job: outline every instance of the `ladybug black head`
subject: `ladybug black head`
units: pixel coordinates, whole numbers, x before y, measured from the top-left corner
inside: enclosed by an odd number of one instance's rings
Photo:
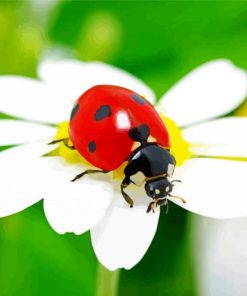
[[[161,178],[159,179],[158,179],[146,182],[145,187],[146,192],[148,196],[154,199],[157,199],[162,198],[166,196],[170,193],[171,193],[173,187],[172,185],[167,178]]]

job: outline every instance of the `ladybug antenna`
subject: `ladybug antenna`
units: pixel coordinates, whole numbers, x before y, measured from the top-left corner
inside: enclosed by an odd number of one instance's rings
[[[175,195],[168,194],[168,196],[172,198],[179,199],[182,203],[186,203],[186,200],[179,196],[175,196]]]
[[[174,180],[172,181],[171,182],[172,186],[175,186],[174,182],[175,183],[182,183],[182,181],[180,180]]]

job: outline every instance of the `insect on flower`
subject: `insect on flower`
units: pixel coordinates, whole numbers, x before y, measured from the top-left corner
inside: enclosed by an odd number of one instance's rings
[[[156,101],[153,91],[140,80],[129,73],[109,65],[97,62],[89,62],[85,63],[73,60],[45,60],[37,67],[39,80],[15,76],[0,76],[0,88],[1,112],[10,115],[14,119],[0,119],[0,145],[9,147],[0,153],[1,178],[0,217],[5,217],[24,210],[42,200],[45,216],[51,227],[59,234],[74,232],[77,236],[90,230],[93,249],[99,261],[110,270],[121,268],[130,269],[142,259],[154,238],[158,225],[161,203],[167,210],[166,199],[194,213],[219,219],[246,216],[247,210],[245,181],[247,172],[246,159],[247,155],[246,118],[228,115],[245,100],[247,92],[247,76],[245,71],[224,60],[211,61],[193,70]],[[173,195],[185,197],[186,203],[171,197],[165,192],[163,197],[159,186],[163,181]],[[123,191],[134,201],[134,207],[130,208],[123,198],[121,192],[121,182]],[[85,176],[77,182],[70,182],[73,176],[82,172]],[[84,174],[91,169],[110,172],[106,174]],[[61,140],[57,145],[46,145],[53,140]],[[123,180],[127,177],[130,184],[126,189]],[[177,179],[183,181],[179,186],[173,186]],[[158,157],[152,148],[158,150],[162,157]],[[68,122],[70,110],[73,110],[72,119]],[[146,214],[147,205],[149,211],[156,211],[152,214]],[[98,94],[87,98],[90,92]],[[74,146],[75,150],[71,150],[66,147]],[[160,175],[162,178],[149,179]]]
[[[145,185],[146,194],[154,200],[147,207],[147,212],[153,211],[154,213],[157,206],[168,206],[167,196],[180,199],[185,204],[185,200],[171,194],[175,182],[181,182],[178,180],[168,181],[173,175],[176,162],[174,157],[170,152],[170,141],[168,131],[162,120],[153,106],[143,97],[135,92],[123,87],[110,85],[98,85],[91,88],[81,95],[73,107],[70,118],[69,131],[70,138],[64,138],[53,141],[48,144],[54,144],[62,141],[69,149],[75,149],[90,163],[98,169],[92,169],[84,171],[76,176],[72,181],[75,181],[87,174],[102,173],[108,173],[118,168],[123,162],[127,161],[124,171],[125,176],[121,184],[121,194],[129,205],[133,208],[134,202],[124,189],[132,183],[137,186]],[[69,145],[70,139],[73,145]]]

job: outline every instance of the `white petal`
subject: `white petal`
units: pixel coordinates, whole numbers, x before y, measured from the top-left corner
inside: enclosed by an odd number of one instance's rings
[[[159,217],[159,212],[146,214],[147,205],[140,205],[136,204],[133,208],[129,208],[129,207],[120,195],[118,195],[112,208],[106,215],[103,220],[98,223],[91,231],[91,236],[94,250],[98,259],[104,266],[110,270],[114,270],[118,268],[122,268],[129,269],[136,265],[143,257],[151,243],[156,231]]]
[[[218,159],[211,159],[204,158],[200,159],[192,159],[188,161],[181,167],[177,167],[174,175],[174,179],[180,179],[183,183],[173,189],[173,194],[183,197],[188,203],[182,205],[181,202],[171,199],[185,208],[195,213],[206,216],[218,218],[228,218],[244,216],[247,214],[247,189],[246,185],[247,167],[247,162],[222,160]]]
[[[165,114],[174,120],[178,125],[182,126],[208,119],[230,112],[242,102],[246,96],[247,92],[247,77],[246,72],[234,66],[231,62],[224,60],[217,60],[205,64],[197,68],[186,76],[161,98],[159,105]]]
[[[51,149],[48,145],[32,144],[9,149],[0,153],[1,179],[0,216],[6,216],[22,210],[43,198],[45,199],[44,205],[48,220],[56,231],[60,233],[69,232],[73,232],[79,234],[87,230],[97,223],[103,216],[110,203],[112,195],[112,187],[105,181],[100,180],[94,181],[86,176],[83,181],[74,183],[69,181],[84,167],[69,165],[57,157],[39,157],[47,153]]]
[[[81,62],[74,60],[63,60],[57,61],[47,60],[40,64],[38,71],[40,78],[51,84],[55,84],[59,88],[63,90],[69,97],[75,100],[85,91],[89,88],[95,85],[102,84],[119,85],[130,89],[144,96],[153,104],[155,100],[155,96],[152,90],[139,79],[124,70],[99,62]]]
[[[46,174],[46,167],[43,163],[42,158],[39,156],[46,153],[51,149],[46,145],[35,144],[37,145],[24,145],[6,150],[0,153],[1,181],[0,206],[0,216],[6,216],[20,211],[30,206],[42,198],[43,178]]]
[[[46,159],[49,170],[49,174],[50,186],[48,181],[46,185],[46,192],[44,196],[44,209],[48,220],[53,229],[59,233],[62,234],[66,232],[73,232],[76,234],[80,234],[88,230],[101,220],[109,206],[111,202],[113,194],[113,189],[111,185],[107,180],[107,176],[103,180],[98,177],[96,178],[86,176],[75,182],[70,181],[74,176],[85,169],[81,166],[67,165],[61,158],[55,157],[49,157]]]
[[[55,134],[56,132],[55,128],[46,125],[36,124],[33,123],[16,120],[6,120],[2,119],[4,120],[0,120],[0,144],[1,146],[6,145],[10,145],[23,143],[32,142],[39,140],[52,138]]]
[[[196,155],[201,155],[237,157],[247,157],[247,118],[243,117],[228,117],[224,118],[201,124],[188,128],[183,130],[183,136],[188,143],[192,144],[191,151]]]
[[[246,251],[247,247],[247,238],[246,234],[247,224],[247,218],[242,218],[227,220],[222,220],[208,219],[204,217],[195,217],[192,221],[196,236],[193,236],[193,243],[197,242],[193,249],[196,251],[195,257],[196,269],[198,277],[199,295],[203,296],[214,295],[220,296],[245,295],[247,288],[247,255]]]
[[[18,117],[33,120],[54,123],[60,122],[68,118],[73,104],[63,91],[59,88],[48,86],[44,83],[29,78],[10,76],[2,76],[0,79],[0,95],[1,101],[0,108],[0,112],[6,113]]]

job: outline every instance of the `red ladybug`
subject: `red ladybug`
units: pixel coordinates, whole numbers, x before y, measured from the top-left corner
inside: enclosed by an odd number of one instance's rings
[[[127,164],[124,171],[125,177],[121,185],[121,191],[123,196],[128,203],[133,207],[133,201],[124,190],[130,183],[140,186],[145,183],[146,194],[154,200],[148,206],[147,212],[154,210],[157,205],[167,205],[167,201],[166,196],[171,196],[171,192],[174,184],[166,178],[172,177],[175,166],[175,158],[169,153],[170,145],[169,134],[163,122],[153,106],[145,98],[133,91],[119,86],[107,85],[98,85],[89,89],[79,97],[75,104],[71,113],[69,128],[70,139],[73,143],[73,147],[68,145],[68,139],[62,139],[51,142],[54,143],[63,141],[66,146],[76,150],[89,162],[98,169],[90,170],[85,171],[75,177],[72,181],[79,179],[86,174],[99,173],[99,172],[106,173],[115,170],[127,160]]]

